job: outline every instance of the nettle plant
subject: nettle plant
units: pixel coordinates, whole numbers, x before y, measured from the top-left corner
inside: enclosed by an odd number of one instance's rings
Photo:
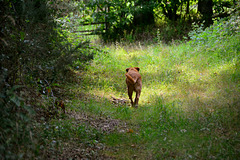
[[[205,44],[206,42],[209,43],[216,43],[221,40],[225,38],[226,36],[231,35],[238,34],[240,30],[239,26],[240,24],[240,16],[238,16],[237,14],[232,16],[228,19],[222,19],[218,21],[214,21],[216,22],[211,26],[205,29],[203,23],[199,24],[193,23],[192,28],[193,26],[193,30],[190,33],[189,31],[189,36],[191,40],[189,43],[192,44]]]

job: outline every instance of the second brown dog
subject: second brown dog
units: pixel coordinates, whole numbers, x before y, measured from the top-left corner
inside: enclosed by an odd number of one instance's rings
[[[126,78],[126,81],[128,89],[128,95],[131,102],[132,107],[136,107],[136,108],[138,107],[138,103],[141,92],[142,86],[142,81],[141,76],[139,72],[140,68],[138,67],[130,67],[132,68],[127,68],[126,71],[127,73],[125,74]],[[133,103],[132,96],[134,90],[136,93],[135,101]]]

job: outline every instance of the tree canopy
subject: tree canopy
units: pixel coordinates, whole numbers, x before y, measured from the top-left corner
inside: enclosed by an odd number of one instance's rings
[[[202,22],[206,27],[212,24],[213,20],[227,16],[234,12],[237,4],[236,1],[226,0],[139,0],[135,1],[131,0],[99,0],[97,1],[85,1],[84,4],[85,9],[90,15],[92,21],[97,22],[102,21],[107,23],[106,32],[105,36],[109,38],[120,38],[126,34],[135,33],[138,26],[143,27],[151,25],[158,25],[158,20],[164,21],[168,21],[172,23],[190,24],[194,22]]]

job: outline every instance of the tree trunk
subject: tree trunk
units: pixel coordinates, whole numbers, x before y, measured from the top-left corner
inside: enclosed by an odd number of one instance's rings
[[[199,0],[198,3],[198,10],[202,15],[202,20],[205,21],[205,27],[207,27],[211,25],[212,24],[213,24],[212,18],[213,12],[213,1],[211,0]]]
[[[186,15],[189,15],[190,12],[189,11],[190,2],[189,4],[190,0],[187,0],[187,6],[186,11]]]
[[[163,4],[160,4],[161,8],[163,9],[163,13],[169,20],[173,21],[177,21],[180,16],[180,15],[177,14],[177,11],[180,5],[181,5],[180,2],[181,1],[176,0],[178,1],[173,2],[175,3],[170,4],[166,2],[163,2]]]
[[[133,23],[135,26],[142,25],[150,25],[154,24],[154,17],[153,6],[150,6],[149,4],[149,0],[145,1],[140,1],[138,2],[140,3],[136,4],[136,7],[142,8],[140,10],[134,13]]]
[[[186,13],[186,18],[188,15],[188,21],[190,22],[191,19],[190,14],[190,8],[189,10],[190,6],[190,0],[187,0],[187,4]]]
[[[140,25],[150,25],[154,24],[154,16],[152,12],[143,12],[139,13],[139,12],[135,14],[134,15],[133,24],[137,26]]]

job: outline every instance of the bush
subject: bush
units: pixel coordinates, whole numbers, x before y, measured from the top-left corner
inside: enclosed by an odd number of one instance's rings
[[[227,19],[222,19],[218,21],[217,21],[211,26],[205,29],[203,29],[203,25],[198,26],[194,24],[194,30],[189,33],[190,40],[188,44],[194,47],[196,51],[196,55],[206,56],[208,60],[208,64],[213,62],[214,63],[224,63],[232,61],[236,64],[240,63],[239,62],[239,53],[238,55],[240,48],[239,49],[240,37],[240,27],[239,29],[240,24],[240,20],[239,13],[235,13],[237,14],[233,15]]]
[[[67,75],[75,60],[82,56],[82,53],[86,53],[89,48],[89,43],[82,41],[77,44],[72,45],[69,41],[64,33],[56,29],[57,25],[52,18],[55,12],[49,5],[51,3],[54,7],[53,3],[47,0],[38,0],[34,1],[30,0],[23,1],[9,0],[4,0],[0,2],[0,22],[1,33],[0,44],[0,69],[1,81],[0,85],[1,89],[0,94],[1,116],[0,121],[1,125],[0,130],[1,132],[0,159],[31,159],[37,155],[39,146],[33,139],[33,110],[39,111],[36,101],[41,97],[46,98],[40,94],[46,94],[50,97],[48,101],[53,101],[58,97],[54,97],[51,87],[58,81],[62,81],[69,77]],[[47,90],[44,92],[38,93],[41,90]],[[46,83],[43,86],[42,82]]]
[[[0,150],[0,159],[28,159],[37,156],[37,151],[36,146],[33,140],[33,136],[31,118],[34,112],[31,107],[24,104],[23,99],[17,95],[17,90],[19,92],[20,86],[9,87],[5,81],[3,76],[6,76],[6,73],[1,73],[1,80],[0,84],[1,88],[0,97]]]
[[[211,26],[207,28],[204,31],[204,27],[203,24],[201,24],[199,25],[194,23],[193,26],[193,31],[189,32],[189,36],[191,40],[189,43],[194,44],[201,45],[205,45],[211,43],[211,46],[214,42],[215,44],[218,43],[220,41],[225,39],[231,35],[235,36],[233,35],[239,34],[240,28],[239,29],[240,21],[240,16],[237,14],[236,14],[226,19],[222,19],[218,21],[214,21],[216,22]]]

